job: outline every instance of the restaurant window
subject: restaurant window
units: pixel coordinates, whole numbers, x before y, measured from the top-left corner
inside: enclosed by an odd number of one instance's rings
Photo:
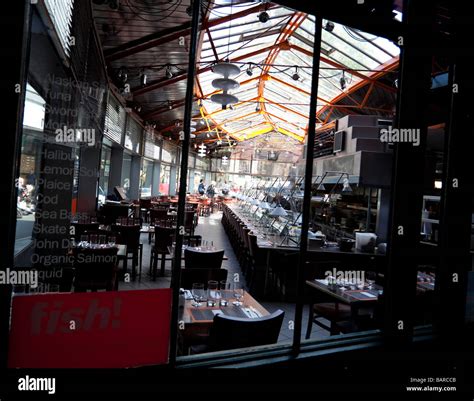
[[[111,160],[111,147],[104,145],[102,146],[101,157],[99,175],[98,201],[99,206],[100,205],[104,204],[108,193],[109,193],[109,180]]]
[[[162,154],[161,159],[163,162],[168,163],[175,164],[177,161],[177,152],[176,147],[173,146],[165,142],[163,145],[162,150]]]
[[[154,135],[153,132],[146,131],[145,136],[144,156],[148,158],[156,160],[160,160],[160,156],[161,148],[159,142]]]
[[[56,34],[59,39],[60,44],[63,51],[66,56],[69,57],[71,40],[71,24],[74,2],[74,0],[45,0],[44,2]]]
[[[122,166],[121,185],[123,188],[127,197],[130,197],[130,192],[129,194],[131,184],[130,180],[131,178],[131,174],[132,156],[130,153],[124,152]]]
[[[125,125],[126,113],[124,109],[119,102],[110,92],[106,109],[105,122],[104,135],[115,143],[122,144],[122,136],[124,131]]]
[[[128,116],[126,126],[124,142],[124,147],[136,153],[140,153],[141,148],[142,134],[143,131],[141,127],[135,120]]]
[[[171,167],[168,165],[163,165],[162,163],[160,171],[160,182],[159,193],[162,195],[169,195],[170,191],[170,185]]]
[[[38,190],[38,179],[40,175],[42,146],[45,117],[45,110],[46,102],[32,86],[28,84],[25,100],[24,110],[23,131],[21,147],[20,165],[19,176],[17,180],[17,217],[16,230],[15,255],[31,243],[33,226],[35,221],[36,197]]]
[[[152,192],[153,172],[153,168],[154,164],[152,160],[144,159],[143,160],[142,168],[140,172],[140,197],[150,197]]]

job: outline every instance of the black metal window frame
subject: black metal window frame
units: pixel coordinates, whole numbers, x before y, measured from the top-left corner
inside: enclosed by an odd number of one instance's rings
[[[328,340],[307,340],[301,343],[304,279],[304,267],[307,260],[307,234],[309,223],[314,142],[316,129],[316,96],[311,96],[310,112],[305,160],[305,185],[303,209],[302,236],[297,276],[297,297],[294,335],[292,344],[282,344],[212,353],[200,355],[176,357],[176,340],[178,320],[177,302],[179,294],[179,269],[173,268],[173,301],[170,358],[169,365],[181,368],[214,367],[243,367],[260,366],[312,355],[343,352],[356,348],[369,348],[384,346],[390,349],[402,349],[417,341],[432,341],[435,337],[433,327],[414,327],[411,311],[415,299],[416,281],[416,268],[408,272],[400,269],[398,265],[406,263],[412,267],[424,256],[422,252],[414,255],[407,251],[407,244],[417,243],[421,218],[422,185],[406,184],[413,181],[413,174],[408,181],[407,176],[414,166],[406,160],[415,161],[416,165],[423,163],[423,146],[421,151],[405,144],[397,144],[395,148],[392,183],[393,191],[390,216],[391,230],[389,237],[384,326],[379,330],[336,336]],[[423,34],[419,36],[419,27],[426,23],[422,17],[426,12],[426,5],[405,2],[403,22],[399,24],[399,31],[394,33],[392,25],[389,37],[403,37],[405,43],[401,45],[396,127],[420,127],[426,140],[426,127],[424,117],[415,113],[423,113],[428,101],[427,95],[430,87],[428,79],[431,75],[431,54],[419,53],[419,46],[430,43],[430,30],[427,25]],[[319,62],[321,43],[322,20],[328,18],[317,12],[316,17],[313,59],[313,75],[311,93],[318,93]],[[185,112],[185,128],[189,125],[192,103],[192,94],[189,88],[193,83],[196,50],[193,46],[190,51],[190,59],[188,79],[188,93]],[[459,311],[465,309],[466,297],[465,289],[467,268],[460,272],[458,264],[457,271],[462,277],[457,296],[447,304]],[[192,39],[196,40],[199,22],[196,17],[201,1],[194,0],[194,6]],[[182,158],[181,168],[183,172],[180,199],[184,199],[187,168],[187,158]],[[444,298],[453,294],[453,287],[445,283],[440,286],[444,291]],[[418,201],[410,203],[406,194],[407,189],[419,197]],[[189,130],[185,130],[185,139],[182,144],[185,154],[189,145]],[[399,237],[397,228],[405,225],[407,236]],[[459,318],[455,321],[457,329],[461,329],[464,323]],[[423,169],[419,168],[417,177],[423,183]],[[416,85],[414,81],[421,78],[425,79],[424,85]],[[178,219],[184,208],[184,200],[182,207],[178,209]],[[436,324],[445,327],[443,319]],[[177,241],[176,247],[181,248],[181,241]],[[426,102],[420,104],[420,95]],[[452,128],[445,136],[452,135]],[[455,121],[452,114],[449,121]],[[442,278],[447,281],[445,273]],[[445,265],[442,270],[448,270]],[[448,212],[453,213],[452,207]]]

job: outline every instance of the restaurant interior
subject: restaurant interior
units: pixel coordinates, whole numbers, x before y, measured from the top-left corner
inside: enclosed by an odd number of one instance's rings
[[[465,136],[472,126],[466,107],[471,98],[462,90],[471,80],[469,60],[447,51],[456,35],[454,2],[436,1],[424,6],[408,1],[316,2],[249,0],[41,0],[27,5],[22,44],[24,67],[17,117],[15,152],[8,156],[12,182],[6,181],[11,200],[7,226],[10,240],[2,268],[10,285],[2,287],[2,334],[6,334],[4,365],[16,368],[41,367],[250,366],[315,354],[323,349],[336,353],[351,342],[402,347],[420,337],[445,339],[470,329],[474,321],[474,209],[471,170],[461,164],[470,158]],[[113,347],[132,344],[136,351],[117,357]],[[437,43],[441,50],[419,51],[420,43]],[[423,30],[427,14],[436,28]],[[70,347],[74,356],[65,356],[60,347]]]

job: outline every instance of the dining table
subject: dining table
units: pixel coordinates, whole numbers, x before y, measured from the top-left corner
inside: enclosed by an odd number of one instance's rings
[[[383,286],[376,283],[371,284],[365,283],[358,286],[357,283],[346,280],[339,280],[335,283],[327,278],[318,278],[311,280],[307,280],[306,284],[311,291],[313,303],[330,301],[342,303],[350,306],[352,318],[356,317],[360,309],[373,309],[383,294]],[[434,274],[429,274],[419,271],[417,274],[417,280],[416,287],[418,292],[434,291],[435,283],[435,278]]]
[[[185,256],[185,250],[187,249],[191,250],[195,252],[208,253],[221,251],[223,249],[218,249],[217,247],[211,246],[191,246],[183,245],[182,248],[182,255],[181,259],[184,260]],[[174,259],[174,246],[172,246],[174,245],[168,246],[168,251],[172,259],[173,257]],[[223,260],[228,260],[228,258],[224,253]]]
[[[219,290],[220,298],[225,301],[223,307],[220,302],[213,306],[207,306],[207,302],[201,303],[201,306],[194,306],[194,301],[191,290],[186,289],[184,295],[185,300],[179,309],[178,321],[179,329],[179,348],[182,354],[186,353],[190,346],[204,343],[208,339],[213,323],[214,316],[221,313],[227,316],[252,319],[256,319],[270,315],[270,312],[266,309],[247,292],[245,291],[239,305],[233,291],[231,290]]]

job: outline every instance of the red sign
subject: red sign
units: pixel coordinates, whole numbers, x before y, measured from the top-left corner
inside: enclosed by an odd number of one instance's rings
[[[14,296],[13,301],[9,348],[9,368],[118,368],[168,363],[171,308],[171,289],[152,290],[122,291],[87,293],[67,293],[28,295]]]

